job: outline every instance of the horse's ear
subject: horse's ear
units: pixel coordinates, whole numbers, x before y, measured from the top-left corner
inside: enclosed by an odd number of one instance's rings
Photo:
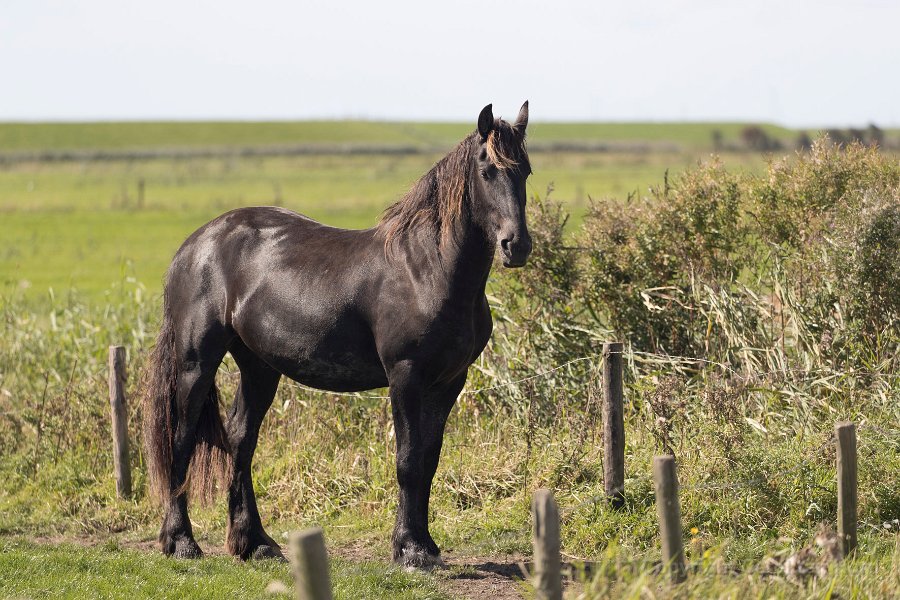
[[[483,108],[479,116],[477,127],[482,140],[486,140],[494,125],[494,119],[492,111],[492,104],[489,104]]]
[[[526,100],[520,109],[518,115],[514,124],[514,127],[520,135],[524,136],[525,132],[528,122],[529,114],[528,101]]]

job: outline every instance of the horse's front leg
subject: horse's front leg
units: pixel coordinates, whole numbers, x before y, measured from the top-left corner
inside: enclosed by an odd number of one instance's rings
[[[393,418],[397,444],[396,465],[399,490],[399,505],[392,540],[392,555],[394,561],[406,567],[421,568],[430,568],[440,563],[439,552],[428,531],[427,515],[428,491],[437,461],[430,457],[434,450],[434,435],[441,436],[443,432],[443,425],[450,410],[436,412],[430,398],[425,397],[425,387],[420,374],[410,362],[403,362],[392,369],[389,379]]]
[[[459,394],[463,388],[466,380],[466,372],[448,385],[434,388],[428,393],[420,418],[424,456],[424,476],[421,483],[421,493],[424,500],[420,503],[421,517],[425,524],[427,533],[429,514],[429,506],[432,482],[439,462],[446,422]],[[440,560],[440,550],[429,534],[427,542],[429,552]]]

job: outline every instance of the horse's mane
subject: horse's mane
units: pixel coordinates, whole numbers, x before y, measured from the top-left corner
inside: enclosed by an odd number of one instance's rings
[[[384,211],[379,226],[385,233],[385,245],[386,249],[398,238],[411,232],[426,228],[440,234],[441,245],[450,239],[454,226],[462,214],[470,194],[468,188],[473,155],[479,144],[479,133],[475,131],[462,140],[452,151],[440,160],[423,176],[416,182],[405,196]],[[497,118],[484,146],[492,162],[498,169],[515,169],[530,172],[524,134],[520,133],[506,121]]]

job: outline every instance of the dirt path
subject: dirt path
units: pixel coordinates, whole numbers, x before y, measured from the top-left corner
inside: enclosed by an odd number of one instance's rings
[[[461,555],[451,552],[442,554],[447,568],[434,571],[432,575],[443,590],[457,598],[468,600],[520,600],[524,598],[523,575],[520,565],[524,558],[517,555],[503,555],[488,557]],[[329,549],[330,554],[349,561],[387,561],[389,557],[380,555],[370,544],[360,541],[345,543]]]
[[[519,600],[524,597],[523,574],[520,564],[521,557],[497,557],[485,558],[448,556],[444,559],[448,566],[447,575],[440,574],[436,576],[444,580],[444,588],[455,597],[464,598],[468,600]]]

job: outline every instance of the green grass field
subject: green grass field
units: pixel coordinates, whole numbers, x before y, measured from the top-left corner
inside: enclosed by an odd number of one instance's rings
[[[427,147],[452,145],[474,129],[474,123],[408,123],[369,121],[247,122],[148,122],[72,123],[0,123],[0,152],[59,150],[123,150],[143,148],[240,147],[298,144],[331,146],[344,144]],[[710,146],[713,129],[720,131],[724,140],[737,141],[744,123],[544,123],[536,122],[529,127],[530,139],[537,144],[580,141],[599,142],[664,142],[680,145],[693,151]],[[763,125],[764,130],[771,136],[788,143],[796,136],[796,131],[772,125]]]
[[[168,559],[159,554],[120,547],[114,540],[94,547],[79,546],[68,543],[39,545],[18,538],[0,538],[0,593],[9,598],[36,598],[75,599],[88,597],[129,600],[135,598],[206,599],[247,598],[292,598],[293,584],[288,565],[272,561],[260,561],[237,565],[231,557],[213,556],[201,561],[185,562]],[[383,564],[371,562],[350,562],[333,558],[331,573],[334,597],[339,600],[355,600],[363,598],[375,600],[442,600],[449,597],[439,589],[433,580],[423,575],[384,568]]]
[[[220,213],[240,206],[278,204],[338,227],[364,228],[374,225],[383,209],[399,198],[441,155],[425,153],[408,155],[311,155],[288,157],[239,157],[57,162],[22,162],[0,165],[0,217],[5,231],[0,249],[0,285],[36,301],[45,298],[51,288],[58,294],[73,289],[94,300],[125,276],[135,277],[156,292],[167,264],[183,239],[192,231]],[[183,148],[195,145],[242,145],[292,143],[424,144],[449,149],[469,128],[459,124],[319,123],[0,124],[0,150]],[[577,225],[591,200],[610,201],[661,183],[667,169],[681,169],[709,156],[708,151],[688,150],[708,139],[711,127],[737,131],[739,125],[673,124],[657,126],[646,124],[534,124],[533,141],[598,140],[670,140],[689,149],[677,152],[599,153],[533,153],[534,174],[529,183],[529,194],[543,197],[551,184],[554,198],[566,202]],[[764,166],[764,157],[756,154],[729,155],[729,162],[756,172]],[[144,184],[143,198],[139,198],[140,181]]]
[[[875,375],[809,371],[807,379],[751,379],[707,373],[684,389],[680,407],[665,421],[655,404],[674,363],[649,364],[632,354],[626,394],[626,510],[616,511],[603,502],[601,426],[597,419],[599,362],[578,364],[521,385],[506,380],[553,367],[575,356],[528,328],[543,326],[507,296],[494,298],[497,350],[472,369],[470,388],[503,384],[498,391],[464,395],[451,416],[433,495],[432,533],[450,560],[450,570],[431,575],[402,573],[388,563],[396,490],[389,404],[369,397],[335,397],[283,384],[263,428],[253,474],[264,524],[277,541],[296,528],[323,525],[330,551],[336,598],[514,598],[528,588],[511,575],[530,554],[529,499],[536,486],[552,488],[563,511],[563,551],[568,561],[591,560],[595,571],[567,597],[800,598],[895,598],[900,585],[900,446],[896,438],[897,377],[875,359],[868,366]],[[213,554],[198,562],[169,561],[153,549],[160,510],[148,496],[142,454],[133,446],[134,498],[118,499],[112,482],[106,373],[106,346],[123,343],[129,350],[128,395],[136,411],[139,374],[156,333],[162,275],[177,247],[190,232],[221,212],[240,206],[277,203],[339,227],[366,227],[440,156],[431,151],[411,154],[323,155],[0,163],[0,482],[0,598],[273,597],[264,590],[274,581],[289,585],[288,569],[279,563],[239,563],[221,554],[225,531],[225,499],[190,509],[199,543]],[[349,144],[447,149],[470,129],[460,124],[320,123],[169,123],[0,125],[0,154],[25,151]],[[741,124],[533,124],[533,144],[610,141],[675,144],[678,151],[532,153],[531,194],[543,197],[549,184],[571,214],[570,231],[578,229],[590,200],[620,203],[709,156],[713,127],[733,141]],[[832,426],[836,418],[856,419],[860,427],[860,552],[855,560],[828,565],[827,574],[793,580],[782,571],[788,556],[808,548],[821,560],[814,539],[836,511]],[[686,550],[692,574],[687,585],[672,587],[658,571],[659,544],[650,465],[664,434],[677,449]],[[724,154],[730,172],[765,173],[767,159],[758,153]],[[235,391],[235,366],[227,360],[218,378],[226,404]],[[789,142],[796,132],[768,126],[769,134]],[[129,437],[137,444],[140,420],[133,411]],[[580,326],[578,337],[612,335]],[[805,345],[807,359],[817,351],[819,339]]]

